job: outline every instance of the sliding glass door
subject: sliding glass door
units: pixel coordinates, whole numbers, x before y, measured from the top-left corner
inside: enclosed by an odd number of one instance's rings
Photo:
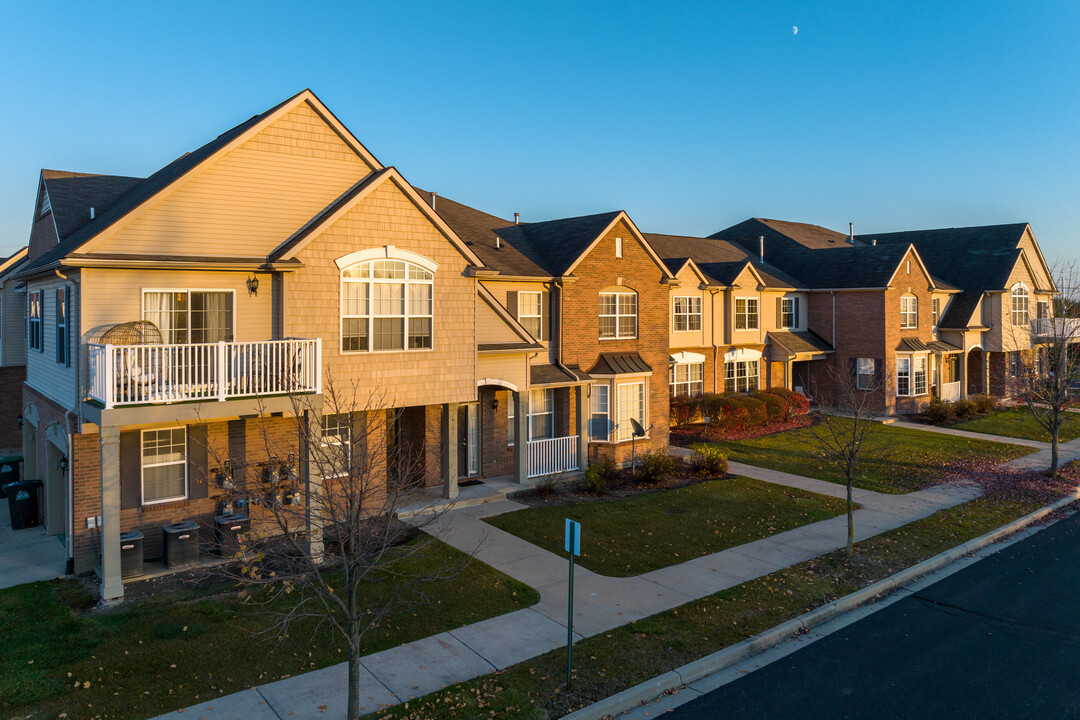
[[[158,327],[166,344],[211,343],[222,341],[230,342],[234,339],[233,326],[233,315],[234,293],[230,291],[145,291],[143,295],[143,319],[153,323]]]

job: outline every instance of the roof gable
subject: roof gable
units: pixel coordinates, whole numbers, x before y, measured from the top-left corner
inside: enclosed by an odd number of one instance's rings
[[[632,236],[641,246],[666,278],[674,279],[670,270],[629,217],[624,211],[618,211],[608,224],[594,238],[585,249],[580,252],[574,260],[561,274],[570,275],[576,267],[619,222],[623,222]]]

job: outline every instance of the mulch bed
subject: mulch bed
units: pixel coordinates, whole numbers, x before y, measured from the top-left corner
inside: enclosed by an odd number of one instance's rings
[[[687,447],[698,443],[720,441],[747,440],[808,426],[815,422],[813,415],[809,413],[798,417],[794,422],[777,421],[760,427],[749,428],[741,431],[726,431],[701,423],[691,424],[670,428],[670,444],[678,446]]]

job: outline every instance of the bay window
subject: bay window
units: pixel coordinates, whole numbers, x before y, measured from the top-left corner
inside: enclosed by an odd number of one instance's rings
[[[897,388],[896,392],[897,396],[916,396],[928,394],[928,357],[924,355],[917,355],[912,357],[897,357]]]
[[[643,381],[617,385],[617,440],[621,442],[631,440],[634,434],[631,419],[637,420],[643,428],[647,428],[646,418],[645,383]]]
[[[607,442],[610,437],[609,385],[597,383],[591,388],[590,405],[589,434],[590,440],[603,442]]]

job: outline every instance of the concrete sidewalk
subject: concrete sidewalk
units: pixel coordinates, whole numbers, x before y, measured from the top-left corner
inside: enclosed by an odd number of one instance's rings
[[[15,531],[11,529],[8,500],[0,498],[0,589],[37,581],[50,580],[64,576],[67,556],[66,549],[60,538],[46,534],[45,528],[41,526]]]
[[[429,533],[541,592],[537,605],[364,657],[362,705],[368,713],[471,679],[566,646],[567,560],[485,523],[481,518],[525,508],[516,502],[505,500],[452,510],[424,529]],[[847,538],[846,517],[840,516],[635,577],[612,579],[577,566],[575,573],[575,638],[588,637],[723,590],[844,546]],[[171,720],[244,718],[248,720],[336,720],[346,715],[346,665],[342,664],[268,684],[162,716]],[[890,530],[977,497],[979,490],[966,484],[937,486],[905,495],[886,495],[858,489],[854,499],[862,506],[855,513],[856,541]],[[840,497],[846,492],[843,485],[732,463],[732,472],[770,482]]]

